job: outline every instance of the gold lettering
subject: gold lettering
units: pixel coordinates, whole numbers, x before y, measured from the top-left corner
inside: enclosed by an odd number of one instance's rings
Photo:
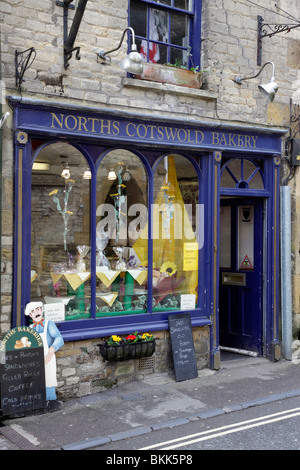
[[[129,126],[133,126],[133,127],[135,131],[135,126],[136,128],[135,124],[131,123],[128,123],[126,126],[126,134],[131,137],[134,137],[135,135],[135,133],[131,134],[130,134],[129,130]]]
[[[162,126],[158,126],[157,130],[159,135],[158,134],[158,139],[162,140],[164,137],[163,128]]]
[[[111,121],[109,120],[100,119],[101,126],[100,131],[101,134],[105,133],[110,134],[111,134],[110,130],[111,126]],[[104,131],[104,128],[107,128],[107,132]],[[104,124],[104,121],[107,121],[107,124]]]
[[[202,131],[196,131],[196,143],[200,144],[202,143],[204,139],[204,135]],[[198,135],[199,133],[201,137],[200,136],[200,140],[198,140]]]
[[[181,129],[178,130],[177,135],[179,141],[180,139],[180,142],[185,142],[187,139],[187,134],[186,130],[181,128]],[[183,133],[184,134],[184,138],[180,138],[180,133]]]
[[[238,135],[238,146],[243,147],[244,143],[243,137],[245,136],[242,135]]]
[[[137,133],[140,138],[145,138],[147,134],[147,129],[146,125],[142,124],[139,124],[137,127]],[[140,133],[140,129],[141,127],[144,131],[144,135],[141,135]]]
[[[51,127],[55,127],[54,123],[54,119],[57,122],[61,129],[62,127],[63,129],[63,122],[64,114],[60,114],[60,121],[58,118],[55,113],[51,113],[52,117],[52,122]]]
[[[216,145],[214,144],[219,145],[219,136],[217,132],[212,132],[212,144],[214,145]]]
[[[83,126],[85,131],[88,132],[88,129],[86,127],[87,119],[85,117],[79,116],[78,119],[78,130],[81,131],[81,126]],[[84,121],[83,123],[81,122]]]
[[[228,145],[230,146],[234,146],[235,148],[236,144],[234,140],[235,136],[236,138],[236,134],[229,134],[229,140]]]
[[[113,135],[118,135],[120,131],[119,124],[119,122],[117,121],[113,121],[113,132],[112,130]],[[115,133],[114,131],[115,129]]]
[[[91,132],[96,132],[95,129],[95,122],[99,122],[99,119],[95,118],[88,118],[88,121],[92,121],[92,127]]]
[[[70,130],[74,130],[77,126],[78,125],[77,118],[73,115],[68,115],[67,117],[66,115],[65,122],[65,126]],[[69,118],[72,118],[74,120],[74,124],[73,127],[69,127],[68,120],[69,122]]]
[[[256,144],[258,137],[259,136],[251,136],[253,143],[253,147],[256,148]]]
[[[249,147],[251,148],[252,146],[250,141],[251,137],[251,136],[246,135],[244,136],[245,138],[245,147]]]
[[[165,132],[168,140],[170,140],[170,136],[173,140],[177,137],[176,136],[177,129],[169,128],[165,127]]]
[[[228,145],[227,143],[225,134],[223,134],[225,133],[221,134],[220,145],[224,145],[226,146]]]
[[[191,131],[189,128],[187,132],[188,132],[188,142],[190,143],[194,143],[195,141],[196,140],[191,140]]]
[[[153,139],[154,139],[153,130],[153,129],[157,127],[153,125],[149,125],[146,127],[150,128],[151,132],[150,133],[150,138]]]

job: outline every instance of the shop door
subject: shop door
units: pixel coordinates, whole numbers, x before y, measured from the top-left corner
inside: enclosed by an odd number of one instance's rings
[[[232,198],[221,200],[220,219],[220,285],[219,308],[219,341],[221,346],[247,351],[255,352],[261,355],[262,351],[262,269],[263,262],[262,243],[263,224],[262,222],[263,216],[262,201],[257,199]]]

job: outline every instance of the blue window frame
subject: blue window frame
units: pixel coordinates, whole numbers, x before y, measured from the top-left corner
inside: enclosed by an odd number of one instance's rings
[[[129,20],[130,26],[135,30],[137,45],[144,61],[165,64],[167,63],[188,68],[196,67],[200,67],[201,33],[201,12],[202,0],[165,0],[160,1],[150,0],[129,0]]]
[[[26,266],[32,277],[26,277],[26,301],[43,301],[47,304],[65,302],[65,320],[59,320],[60,328],[66,339],[95,336],[105,336],[116,330],[120,332],[140,328],[155,330],[167,327],[167,315],[181,311],[181,302],[188,301],[189,310],[199,323],[206,322],[203,282],[202,274],[198,276],[198,266],[203,264],[203,245],[204,241],[202,213],[203,206],[203,187],[201,183],[201,172],[196,159],[184,153],[168,155],[157,152],[149,159],[133,147],[130,151],[121,147],[95,148],[92,153],[89,147],[70,142],[33,140],[32,145],[32,161],[35,165],[31,171],[31,213],[31,239],[26,237]],[[125,250],[132,246],[133,251],[148,274],[144,281],[130,282],[133,272],[129,266],[117,269],[112,256],[115,244],[113,234],[105,248],[97,244],[102,213],[99,208],[104,204],[109,205],[110,198],[118,193],[113,184],[119,182],[119,176],[110,181],[109,175],[112,169],[119,175],[125,176],[120,187],[127,187],[126,200],[129,216],[132,203],[137,204],[139,190],[143,197],[140,202],[148,211],[148,222],[143,229],[149,233],[145,239],[140,234],[135,241],[130,239],[129,223]],[[110,267],[104,269],[98,261],[99,251],[104,248],[110,260]],[[77,249],[89,247],[83,259],[83,268],[78,266]],[[124,270],[124,280],[121,275],[116,278],[117,287],[109,276],[115,270]],[[192,236],[199,227],[199,237],[201,248]],[[186,267],[182,262],[192,256],[193,266]],[[47,170],[36,169],[41,162],[48,165]],[[134,194],[130,195],[130,188],[135,181]],[[169,228],[174,235],[167,238]],[[107,295],[112,302],[105,305]],[[165,206],[170,207],[170,212],[165,213]],[[66,166],[70,174],[64,176]],[[186,249],[193,251],[183,256]],[[150,202],[155,204],[150,212]],[[179,226],[183,232],[178,235]],[[89,177],[84,176],[89,169]],[[152,229],[156,235],[150,236]],[[144,305],[139,305],[144,298]]]

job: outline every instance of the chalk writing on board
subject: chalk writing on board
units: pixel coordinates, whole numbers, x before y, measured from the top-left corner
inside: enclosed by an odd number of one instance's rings
[[[185,380],[197,377],[198,375],[192,332],[191,321],[189,312],[184,314],[172,315],[168,316],[169,322],[169,328],[171,340],[174,366],[175,372],[175,377],[177,381]]]
[[[27,328],[26,335],[27,342],[24,341],[24,330],[12,330],[5,339],[5,345],[4,360],[0,365],[1,379],[0,383],[1,409],[1,414],[5,416],[23,413],[37,409],[44,408],[46,404],[45,389],[44,349],[37,334],[31,328]]]

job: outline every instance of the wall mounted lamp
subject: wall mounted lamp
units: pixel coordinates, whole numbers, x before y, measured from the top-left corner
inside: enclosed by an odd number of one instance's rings
[[[33,165],[32,170],[37,171],[49,171],[50,169],[50,164],[45,162],[34,162]]]
[[[91,176],[91,171],[90,169],[86,169],[84,172],[83,177],[83,179],[91,179],[92,175]]]
[[[108,176],[108,180],[112,181],[117,179],[117,176],[114,170],[114,169],[111,168],[109,171]]]
[[[257,74],[253,76],[247,77],[243,77],[239,76],[235,77],[234,82],[240,85],[243,80],[249,80],[255,78],[260,75],[260,74],[266,65],[271,64],[272,66],[272,74],[270,82],[258,86],[259,90],[272,102],[278,89],[278,85],[275,81],[275,77],[274,72],[275,68],[273,62],[266,62],[261,68]]]
[[[132,37],[132,42],[129,54],[120,62],[120,66],[126,71],[132,74],[141,74],[143,70],[142,58],[140,54],[138,53],[137,48],[135,41],[135,34],[133,28],[127,27],[123,32],[119,45],[115,48],[108,51],[100,51],[97,55],[97,59],[99,57],[103,64],[110,64],[111,60],[112,59],[105,57],[109,54],[120,49],[124,39],[125,33],[130,30]]]
[[[66,162],[62,162],[63,168],[61,175],[64,179],[69,179],[70,177],[71,176],[69,167],[67,163]]]

